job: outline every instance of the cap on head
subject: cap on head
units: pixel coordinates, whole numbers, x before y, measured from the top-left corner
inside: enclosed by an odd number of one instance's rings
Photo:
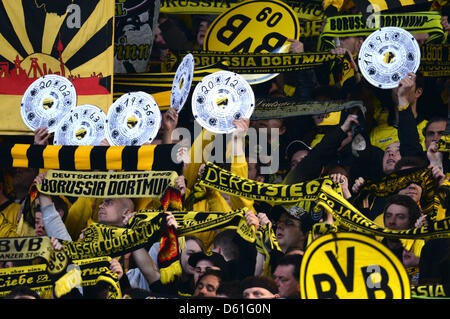
[[[210,252],[202,253],[204,252],[199,252],[191,255],[188,260],[189,265],[193,267],[196,267],[197,263],[201,260],[206,260],[210,261],[213,265],[219,268],[224,271],[226,270],[227,264],[223,256],[220,254],[214,252]]]

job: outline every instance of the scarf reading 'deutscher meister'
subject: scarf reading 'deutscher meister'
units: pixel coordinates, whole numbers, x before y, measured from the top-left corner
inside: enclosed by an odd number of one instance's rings
[[[81,172],[54,170],[49,170],[41,183],[36,184],[37,190],[41,193],[49,195],[59,195],[75,197],[79,197],[116,198],[120,197],[135,198],[147,197],[154,198],[160,198],[166,191],[170,187],[174,187],[178,174],[173,171],[144,171],[110,172]]]

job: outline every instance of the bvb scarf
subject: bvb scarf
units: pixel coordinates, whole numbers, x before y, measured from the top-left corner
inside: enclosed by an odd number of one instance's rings
[[[54,283],[47,271],[47,265],[43,264],[36,265],[6,268],[0,268],[0,297],[3,297],[10,293],[15,286],[21,285],[25,285],[37,292],[42,296],[50,296],[53,290]]]
[[[39,192],[51,195],[58,195],[78,197],[117,198],[117,197],[140,198],[147,197],[160,198],[161,205],[163,210],[172,209],[181,210],[182,206],[182,202],[180,191],[175,188],[175,181],[178,175],[175,171],[168,171],[120,172],[88,172],[56,171],[50,170],[40,185],[35,182],[30,186],[29,194],[25,197],[22,213],[24,221],[33,229],[35,224],[34,202]]]
[[[41,259],[46,263],[48,273],[55,278],[59,277],[66,269],[71,259],[66,255],[64,251],[56,251],[54,250],[49,237],[45,236],[40,236],[38,237],[22,237],[0,238],[0,261],[11,261],[30,260],[35,261]]]
[[[339,11],[349,9],[355,6],[362,12],[372,12],[389,11],[401,8],[406,9],[413,8],[417,5],[419,5],[433,2],[433,0],[425,0],[403,1],[379,0],[342,0],[338,1],[334,0],[323,0],[323,6],[326,10],[329,6],[333,6]]]
[[[186,51],[178,54],[174,53],[174,59],[176,59],[177,63],[182,61],[185,55],[192,53],[196,67],[206,67],[216,65],[225,70],[241,74],[252,74],[279,73],[310,69],[321,66],[328,63],[334,63],[341,62],[344,56],[333,54],[329,52],[286,53],[254,53],[232,52],[206,51]]]
[[[148,197],[157,198],[161,197],[169,186],[174,186],[178,174],[173,171],[145,171],[123,172],[78,172],[68,171],[50,170],[40,184],[36,184],[37,190],[41,193],[51,195],[59,195],[75,197],[81,197],[115,198],[120,197],[135,198]]]
[[[206,14],[217,15],[222,13],[229,9],[236,4],[244,0],[219,0],[221,1],[213,0],[161,0],[161,7],[160,11],[163,13],[174,14]],[[322,19],[323,15],[323,11],[321,1],[315,0],[284,0],[283,2],[287,3],[297,14],[299,19],[311,20],[312,21]]]
[[[167,228],[163,222],[163,212],[158,212],[144,219],[140,216],[132,218],[127,228],[108,226],[97,223],[92,223],[84,233],[84,238],[76,242],[71,242],[63,241],[62,243],[68,256],[74,260],[106,256],[114,257],[123,255],[127,253],[153,243],[159,240],[161,244],[160,250],[158,254],[158,259],[160,263],[161,281],[165,283],[172,281],[174,277],[181,274],[181,266],[179,262],[178,245],[177,236],[173,230]]]
[[[437,12],[415,12],[413,13],[385,14],[379,14],[373,15],[375,20],[370,22],[373,24],[368,27],[363,15],[341,15],[328,17],[322,33],[319,38],[318,45],[318,51],[326,51],[327,49],[334,48],[333,38],[338,37],[361,36],[367,36],[378,29],[387,26],[399,27],[413,33],[430,33],[430,37],[427,42],[434,41],[442,42],[445,36],[441,22],[441,15]]]
[[[108,226],[97,223],[93,223],[88,227],[84,233],[84,239],[74,242],[63,241],[62,243],[68,256],[73,260],[83,259],[97,257],[108,256],[113,257],[120,256],[140,248],[149,243],[153,243],[160,239],[160,232],[162,220],[162,213],[154,216],[149,222],[139,227],[133,228],[127,228]]]
[[[235,229],[238,234],[245,240],[249,242],[254,242],[256,238],[254,230],[246,224],[245,214],[249,208],[243,208],[228,212],[205,212],[183,211],[170,211],[177,221],[178,227],[175,233],[179,236],[184,236],[193,235],[200,232],[217,230],[220,229]],[[132,221],[135,225],[142,225],[153,219],[156,214],[160,214],[160,212],[151,210],[140,210],[134,217]]]
[[[121,291],[117,274],[112,272],[109,267],[109,263],[110,257],[97,258],[73,261],[74,267],[56,280],[50,275],[46,264],[41,264],[0,269],[0,297],[6,296],[16,285],[25,285],[29,287],[40,294],[43,299],[46,296],[51,297],[52,292],[58,298],[68,293],[72,289],[78,286],[91,286],[96,284],[100,281],[104,281],[108,283],[110,287],[108,299],[121,299]]]
[[[392,230],[378,225],[369,219],[360,212],[352,205],[340,195],[328,187],[323,187],[320,194],[316,207],[322,207],[333,216],[338,226],[350,231],[356,231],[365,234],[390,238],[403,239],[422,239],[445,238],[450,238],[450,218],[446,218],[441,220],[432,222],[428,225],[424,225],[418,228],[414,228],[406,230]]]
[[[245,240],[251,242],[255,241],[254,227],[249,227],[244,216],[247,209],[240,209],[232,212],[203,212],[181,211],[171,211],[178,224],[177,231],[162,224],[162,235],[160,241],[160,248],[158,254],[158,263],[160,270],[162,283],[166,283],[170,282],[177,276],[181,275],[182,270],[179,259],[178,236],[192,235],[200,232],[221,229],[235,229],[237,233]],[[147,210],[140,210],[133,218],[130,222],[130,228],[135,228],[142,227],[151,222],[154,218],[162,213],[161,211]]]
[[[322,186],[326,185],[333,186],[333,180],[326,178],[321,178],[306,182],[288,185],[280,184],[271,184],[258,182],[238,176],[209,162],[206,164],[199,181],[199,184],[234,196],[241,196],[252,199],[277,204],[290,203],[308,200],[316,200]]]
[[[130,221],[128,228],[123,228],[107,226],[93,222],[84,233],[84,237],[81,241],[73,242],[62,242],[69,257],[74,260],[105,256],[119,256],[153,243],[159,240],[161,245],[158,254],[158,261],[160,268],[162,282],[166,283],[172,281],[174,277],[181,274],[181,266],[179,262],[178,243],[177,236],[184,236],[208,230],[223,229],[235,229],[242,238],[250,242],[255,242],[254,228],[248,226],[245,217],[246,208],[230,212],[176,212],[172,212],[180,226],[177,230],[167,229],[162,222],[163,212],[144,210],[138,212]]]
[[[433,285],[427,285],[411,286],[411,298],[414,299],[450,299],[450,298],[446,293],[444,288],[442,284],[437,284]]]
[[[98,282],[103,281],[107,282],[109,285],[109,290],[108,299],[122,299],[122,294],[119,282],[118,275],[110,270],[110,263],[111,257],[107,256],[103,257],[94,258],[79,260],[74,260],[73,263],[79,266],[80,271],[82,280],[81,285],[84,286],[92,286],[97,284]]]
[[[429,215],[431,219],[435,217],[437,206],[436,208],[435,192],[437,185],[436,181],[432,175],[431,169],[425,168],[414,168],[410,169],[406,169],[382,178],[380,181],[370,181],[366,184],[363,187],[355,198],[353,202],[356,203],[362,198],[369,194],[379,197],[386,197],[398,193],[398,191],[408,186],[409,184],[414,183],[418,185],[422,188],[422,195],[420,201],[420,203],[423,213]]]

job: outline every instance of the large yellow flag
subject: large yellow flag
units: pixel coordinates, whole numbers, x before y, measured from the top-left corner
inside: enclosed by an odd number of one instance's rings
[[[0,121],[0,134],[15,134],[19,135],[32,133],[22,120],[20,112],[21,99],[29,85],[39,78],[47,74],[56,74],[68,78],[74,85],[77,96],[77,105],[88,104],[96,105],[106,111],[112,101],[113,58],[114,50],[113,41],[114,19],[114,1],[102,0],[60,0],[56,1],[46,0],[1,0],[0,5],[0,103],[2,110]]]

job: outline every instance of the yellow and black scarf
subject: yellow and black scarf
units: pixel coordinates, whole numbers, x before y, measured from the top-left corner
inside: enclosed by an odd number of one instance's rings
[[[238,176],[209,162],[207,162],[199,180],[199,184],[231,195],[240,196],[260,201],[264,201],[273,204],[285,204],[308,200],[316,200],[322,186],[326,185],[333,186],[333,181],[328,178],[321,178],[306,182],[288,185],[280,184],[271,184],[258,182]]]
[[[3,167],[23,167],[64,170],[72,171],[81,170],[113,170],[136,171],[146,170],[151,171],[173,171],[180,172],[183,163],[174,163],[171,156],[173,147],[177,144],[150,145],[134,146],[70,146],[50,145],[14,144],[1,143],[0,148],[0,165]]]
[[[328,17],[322,33],[319,38],[317,49],[319,51],[325,51],[335,47],[333,40],[336,37],[360,36],[364,37],[369,35],[381,27],[393,26],[402,28],[412,33],[429,33],[430,37],[427,42],[433,41],[439,43],[445,40],[445,35],[441,21],[440,13],[428,11],[428,12],[401,13],[395,14],[380,14],[375,15],[376,19],[374,26],[367,27],[366,18],[362,15],[341,15]]]

